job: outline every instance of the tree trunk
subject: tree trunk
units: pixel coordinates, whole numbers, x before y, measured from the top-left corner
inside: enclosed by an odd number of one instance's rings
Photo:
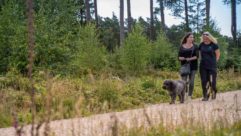
[[[187,0],[184,0],[184,3],[185,15],[186,29],[186,31],[190,31],[189,25],[188,12],[188,7]]]
[[[34,60],[34,48],[35,44],[34,35],[34,19],[33,15],[34,13],[33,6],[33,2],[32,0],[28,0],[26,1],[27,7],[27,21],[28,39],[28,59],[29,63],[27,67],[28,67],[28,75],[30,83],[31,101],[31,105],[32,121],[31,136],[34,136],[35,132],[34,133],[35,129],[34,125],[35,123],[35,97],[34,99],[35,95],[34,84],[33,80],[32,75]]]
[[[86,21],[89,22],[91,21],[90,9],[89,0],[85,0],[86,16]]]
[[[199,31],[200,33],[199,28],[201,24],[199,24],[200,18],[201,18],[198,11],[200,11],[200,7],[198,3],[196,8],[198,9],[196,9],[197,13],[196,18],[196,32],[199,33]]]
[[[237,37],[236,36],[237,32],[237,28],[236,15],[236,0],[231,0],[231,31],[233,38],[234,44],[237,45]]]
[[[153,40],[154,40],[154,24],[153,11],[153,0],[150,0],[150,39]]]
[[[128,32],[131,32],[132,27],[132,23],[131,10],[131,5],[130,0],[127,0],[127,5],[128,19]]]
[[[210,0],[205,0],[206,10],[206,26],[209,28],[210,14]]]
[[[124,0],[120,0],[120,45],[122,46],[124,43]]]
[[[96,25],[98,28],[98,13],[97,4],[97,0],[94,0],[94,5],[95,15]]]
[[[160,0],[160,4],[159,2],[160,8],[161,22],[163,31],[165,31],[165,20],[164,7],[164,0]]]
[[[84,8],[84,1],[82,0],[80,0],[80,24],[83,25],[84,23],[84,12],[85,12],[83,8]]]

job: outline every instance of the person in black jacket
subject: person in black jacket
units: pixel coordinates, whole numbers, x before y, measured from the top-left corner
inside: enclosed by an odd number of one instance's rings
[[[181,63],[181,65],[184,65],[186,63],[190,63],[190,74],[186,75],[181,75],[182,79],[182,80],[187,81],[188,79],[189,86],[187,87],[188,93],[187,91],[188,95],[187,100],[189,100],[193,97],[192,96],[194,88],[194,84],[195,74],[197,70],[198,66],[198,61],[197,63],[198,55],[198,48],[194,43],[194,35],[190,32],[183,37],[181,44],[178,55],[178,58]]]
[[[220,54],[219,47],[217,44],[217,40],[208,32],[204,32],[202,35],[201,40],[201,44],[200,42],[199,49],[201,58],[200,65],[200,71],[201,81],[203,93],[203,97],[202,101],[208,101],[209,96],[207,92],[207,85],[209,81],[211,83],[211,87],[214,92],[213,91],[212,99],[216,99],[217,88],[216,87],[217,68],[217,63],[220,57]]]

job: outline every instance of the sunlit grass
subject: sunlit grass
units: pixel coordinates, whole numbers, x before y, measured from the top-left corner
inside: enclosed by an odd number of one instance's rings
[[[162,89],[162,84],[165,79],[178,79],[180,78],[177,72],[163,71],[152,71],[139,76],[126,76],[121,78],[105,72],[97,75],[89,74],[80,78],[64,77],[57,76],[47,80],[43,73],[39,73],[35,74],[36,103],[37,115],[38,120],[42,120],[47,111],[46,106],[47,97],[51,91],[51,120],[66,118],[79,117],[108,112],[117,111],[142,107],[147,104],[156,104],[166,102],[168,102],[170,99],[166,91]],[[28,81],[25,77],[18,73],[10,73],[6,76],[1,78],[0,82],[1,86],[0,91],[0,110],[2,111],[0,117],[0,127],[5,127],[10,126],[12,122],[11,117],[13,112],[17,112],[20,119],[20,123],[24,124],[29,123],[31,119],[30,108],[29,109],[31,103],[28,91]],[[223,92],[241,89],[241,77],[239,73],[235,73],[231,71],[218,72],[218,77],[217,82],[218,92]],[[193,97],[195,98],[202,97],[202,92],[199,73],[196,73],[195,84]],[[47,84],[51,79],[51,88],[47,89]],[[25,113],[27,114],[20,114]]]

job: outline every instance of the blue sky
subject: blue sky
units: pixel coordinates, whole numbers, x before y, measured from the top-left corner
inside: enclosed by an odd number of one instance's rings
[[[211,0],[211,9],[210,13],[212,18],[216,20],[218,26],[221,30],[221,33],[224,35],[231,36],[230,28],[231,26],[231,19],[230,6],[227,5],[223,5],[222,0]],[[103,17],[111,17],[114,12],[118,17],[119,15],[119,0],[99,0],[98,3],[98,14]],[[144,18],[146,18],[150,16],[149,9],[149,0],[131,0],[132,16],[133,18],[137,18],[141,16]],[[174,24],[178,24],[183,20],[181,20],[170,15],[170,11],[167,10],[165,11],[166,15],[165,17],[166,21],[166,26],[170,26]],[[237,27],[240,32],[241,30],[241,4],[237,6]],[[157,2],[153,5],[158,8],[158,6]],[[126,1],[124,1],[125,3],[125,9],[126,11]],[[127,17],[127,13],[125,12],[125,18]],[[155,3],[156,0],[154,0]]]

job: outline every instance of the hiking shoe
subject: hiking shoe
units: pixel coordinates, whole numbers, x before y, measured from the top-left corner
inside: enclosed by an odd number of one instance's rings
[[[213,93],[212,96],[212,100],[216,99],[216,93]]]

